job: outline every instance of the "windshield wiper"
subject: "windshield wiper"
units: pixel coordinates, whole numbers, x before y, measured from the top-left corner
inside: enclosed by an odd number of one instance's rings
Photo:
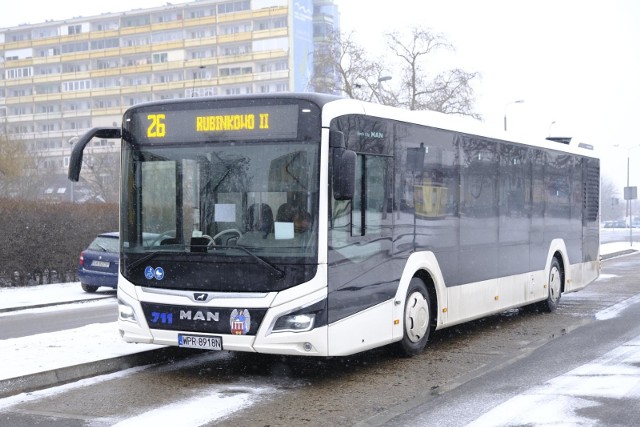
[[[244,252],[255,259],[261,265],[265,267],[274,272],[277,278],[282,278],[285,276],[285,272],[274,265],[270,263],[261,257],[255,254],[248,249],[242,246],[215,245],[210,249],[214,250],[219,248],[222,249],[236,249],[240,250]]]

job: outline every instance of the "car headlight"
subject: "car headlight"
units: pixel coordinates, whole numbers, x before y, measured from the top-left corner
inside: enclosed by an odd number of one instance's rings
[[[118,303],[119,319],[125,321],[134,322],[132,323],[137,323],[137,322],[134,309],[130,306],[119,300]]]
[[[305,332],[311,330],[316,327],[326,325],[327,321],[326,303],[326,299],[313,304],[283,315],[277,318],[272,329],[272,332]]]

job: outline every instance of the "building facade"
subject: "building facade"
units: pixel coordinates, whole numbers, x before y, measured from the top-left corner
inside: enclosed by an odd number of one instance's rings
[[[186,3],[114,13],[0,29],[0,131],[10,139],[24,143],[28,151],[42,160],[38,167],[55,174],[66,174],[71,147],[75,139],[89,129],[98,126],[119,126],[123,112],[132,105],[147,101],[219,95],[256,94],[290,91],[308,91],[312,73],[314,44],[321,42],[323,33],[338,28],[338,11],[332,0],[200,0]],[[96,140],[88,148],[89,158],[119,151],[113,142]]]

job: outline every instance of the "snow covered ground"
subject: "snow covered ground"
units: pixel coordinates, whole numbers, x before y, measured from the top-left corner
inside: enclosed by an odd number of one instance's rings
[[[84,292],[81,287],[79,282],[69,283],[45,285],[20,288],[0,288],[0,312],[16,308],[27,307],[33,307],[63,303],[74,301],[83,301],[106,298],[115,295],[115,291],[108,288],[102,288],[97,292],[92,294]]]
[[[120,356],[160,348],[155,345],[129,344],[121,340],[116,323],[107,323],[91,324],[84,327],[11,339],[0,340],[0,352],[3,362],[0,366],[0,380],[19,377],[31,374]],[[79,304],[89,304],[97,306],[112,305],[115,313],[117,306],[113,290],[89,294],[83,291],[78,283],[54,284],[23,288],[0,288],[0,317],[49,311],[71,310]],[[23,306],[24,310],[14,310]]]

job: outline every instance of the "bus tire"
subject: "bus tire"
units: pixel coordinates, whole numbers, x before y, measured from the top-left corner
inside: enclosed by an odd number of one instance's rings
[[[427,289],[424,283],[420,278],[415,277],[411,279],[408,288],[404,311],[404,325],[403,337],[401,341],[397,343],[398,349],[402,355],[410,357],[420,354],[424,349],[427,343],[432,326],[432,318],[431,305]]]
[[[548,284],[548,298],[540,303],[539,307],[542,311],[549,312],[555,311],[558,307],[561,296],[562,286],[564,279],[564,273],[558,260],[555,256],[552,260],[550,268]]]

